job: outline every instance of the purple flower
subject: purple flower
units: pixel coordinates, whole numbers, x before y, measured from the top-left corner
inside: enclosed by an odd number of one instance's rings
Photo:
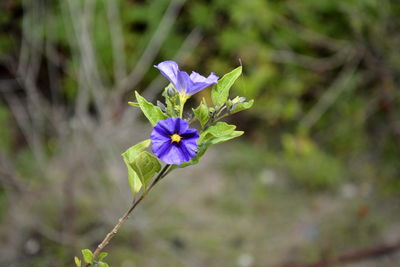
[[[152,152],[161,160],[168,164],[174,164],[178,165],[184,162],[187,162],[196,156],[197,142],[199,138],[198,130],[189,127],[189,123],[179,118],[168,118],[165,120],[160,120],[154,127],[150,137],[152,144]]]
[[[207,78],[195,72],[191,72],[190,77],[186,71],[180,71],[178,66],[176,62],[172,61],[164,61],[155,66],[173,85],[180,93],[184,93],[187,95],[192,95],[200,91],[213,84],[217,83],[219,77],[212,72]]]

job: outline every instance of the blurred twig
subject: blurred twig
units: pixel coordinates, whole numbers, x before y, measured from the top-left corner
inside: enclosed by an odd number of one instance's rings
[[[81,85],[82,90],[86,87],[90,89],[93,98],[96,105],[97,111],[101,113],[103,109],[105,98],[105,90],[103,82],[100,75],[95,53],[92,40],[91,39],[92,26],[93,18],[96,6],[96,2],[93,0],[84,1],[83,7],[78,5],[80,4],[73,0],[67,0],[68,5],[70,20],[72,24],[79,49],[78,48],[80,62],[83,70],[80,76]],[[89,102],[85,101],[86,105]]]
[[[325,58],[317,58],[296,53],[292,51],[288,50],[279,50],[271,51],[271,56],[270,60],[273,62],[297,65],[307,69],[310,69],[317,72],[325,72],[332,69],[336,68],[342,65],[354,52],[353,47],[349,46],[345,46],[340,49],[337,53],[332,56]]]
[[[158,53],[163,43],[171,30],[174,23],[180,11],[186,0],[171,0],[170,4],[160,22],[150,41],[142,55],[137,62],[134,69],[130,72],[126,78],[122,80],[120,84],[116,88],[114,96],[117,101],[129,90],[135,87],[142,78],[152,63],[155,57]]]
[[[108,244],[112,238],[116,235],[118,231],[129,217],[134,210],[137,206],[145,197],[158,182],[167,175],[171,165],[166,164],[156,177],[147,189],[148,190],[144,190],[139,198],[133,201],[131,206],[120,219],[119,219],[117,223],[113,228],[105,237],[101,243],[100,243],[96,249],[93,254],[93,257],[95,260],[100,253]],[[85,265],[89,267],[89,264]]]
[[[112,49],[113,60],[114,74],[115,83],[118,84],[126,75],[127,70],[126,69],[125,55],[123,34],[120,17],[119,10],[118,1],[112,0],[105,0],[107,8],[107,14],[110,30]]]
[[[334,103],[343,91],[349,88],[349,84],[352,80],[355,71],[360,60],[360,56],[354,55],[352,56],[354,57],[349,59],[350,62],[345,66],[336,78],[332,83],[332,85],[328,88],[326,90],[319,100],[307,114],[300,120],[299,125],[299,129],[307,131],[311,128]]]

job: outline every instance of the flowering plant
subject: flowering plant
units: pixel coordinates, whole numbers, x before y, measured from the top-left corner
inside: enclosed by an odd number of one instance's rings
[[[133,200],[132,204],[128,210],[98,246],[94,252],[88,249],[82,250],[83,260],[85,266],[107,267],[108,265],[104,260],[108,253],[102,251],[127,219],[135,208],[158,182],[173,170],[197,164],[208,148],[212,145],[227,141],[242,135],[244,131],[236,131],[236,126],[221,122],[222,118],[249,108],[253,105],[253,100],[248,101],[243,97],[229,98],[229,91],[233,84],[241,74],[242,70],[241,66],[228,73],[221,78],[212,73],[207,78],[195,72],[190,74],[180,70],[176,62],[170,61],[165,61],[155,66],[171,83],[162,91],[166,103],[158,102],[157,106],[149,102],[137,92],[135,92],[137,102],[128,102],[131,106],[139,107],[153,127],[150,138],[135,145],[126,150],[122,155],[128,171],[128,180],[133,196],[139,195],[139,197]],[[185,102],[194,94],[206,88],[213,85],[211,92],[212,106],[208,105],[205,99],[187,115],[184,111]],[[75,262],[78,267],[82,266],[82,260],[75,256]],[[198,128],[190,128],[190,125],[197,122]],[[151,146],[152,153],[145,150]],[[163,167],[161,162],[165,163]]]

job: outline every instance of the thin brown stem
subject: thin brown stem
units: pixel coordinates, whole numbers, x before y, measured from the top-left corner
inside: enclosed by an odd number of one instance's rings
[[[130,216],[133,211],[136,207],[145,197],[150,190],[164,177],[168,174],[168,171],[171,165],[165,165],[164,167],[159,173],[147,190],[144,190],[140,197],[138,199],[134,200],[132,204],[122,217],[120,217],[117,223],[113,228],[105,237],[101,243],[100,243],[96,249],[93,254],[93,259],[96,259],[103,249],[107,246],[110,241],[117,233],[121,227]],[[85,265],[90,267],[90,264]]]

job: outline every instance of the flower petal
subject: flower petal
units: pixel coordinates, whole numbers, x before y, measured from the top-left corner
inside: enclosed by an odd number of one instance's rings
[[[157,126],[161,128],[170,136],[175,133],[176,133],[175,129],[176,125],[176,120],[180,119],[178,118],[168,118],[165,120],[160,120],[156,125],[154,128],[158,127]]]
[[[187,93],[191,95],[192,95],[200,91],[213,84],[216,84],[219,78],[219,77],[212,73],[206,78],[196,72],[192,72],[190,76],[190,78],[192,82],[191,86],[186,90],[188,91]]]
[[[188,160],[186,161],[189,161],[194,157],[196,156],[196,151],[198,146],[197,144],[197,140],[193,142],[194,141],[188,140],[182,140],[180,143],[180,148],[183,154],[188,155]]]
[[[161,125],[158,123],[153,129],[152,133],[151,134],[151,139],[154,135],[154,138],[159,138],[163,139],[161,137],[169,139],[171,135],[170,131],[166,127]]]
[[[168,164],[174,164],[178,165],[184,162],[190,161],[190,155],[186,153],[182,152],[182,151],[179,144],[175,143],[170,143],[167,150],[166,148],[164,152],[159,155],[157,155],[161,160]]]
[[[189,124],[187,121],[177,118],[175,122],[175,132],[173,133],[176,133],[180,135],[182,135],[188,130]]]
[[[196,143],[199,138],[199,135],[197,130],[192,128],[188,128],[184,133],[180,133],[181,136],[183,140],[191,140],[193,139]]]
[[[164,142],[153,142],[152,145],[152,151],[157,157],[161,159],[163,157],[167,155],[172,147],[172,146],[170,141],[166,141]]]
[[[187,73],[183,71],[179,71],[178,76],[178,83],[176,88],[179,92],[189,94],[190,89],[193,85],[193,83],[188,74],[189,73]]]
[[[152,151],[161,160],[168,164],[174,164],[178,165],[184,162],[190,161],[196,154],[197,146],[198,148],[197,142],[199,138],[199,135],[196,129],[188,128],[190,123],[179,118],[168,118],[168,119],[159,121],[155,127],[154,127],[150,138],[152,142]],[[171,137],[174,134],[178,134],[183,138],[178,142],[172,142]]]
[[[161,73],[173,84],[176,89],[178,89],[179,85],[180,85],[178,81],[179,80],[178,77],[180,71],[177,63],[173,61],[166,61],[159,63],[160,64],[153,66],[160,70]]]

